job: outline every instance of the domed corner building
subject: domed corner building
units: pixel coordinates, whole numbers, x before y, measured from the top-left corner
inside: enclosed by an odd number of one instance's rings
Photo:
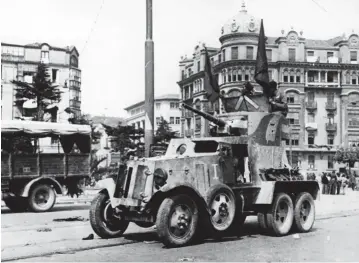
[[[299,167],[308,173],[320,174],[322,172],[338,171],[341,166],[333,161],[334,154],[339,146],[345,147],[359,143],[359,35],[355,32],[325,40],[306,39],[303,35],[292,28],[288,31],[282,30],[280,36],[267,36],[266,48],[269,67],[269,78],[278,82],[279,88],[284,94],[289,108],[288,119],[292,129],[291,142],[287,140],[288,150],[292,150],[292,164]],[[251,81],[255,88],[256,92],[261,92],[261,87],[254,82],[255,63],[260,25],[260,19],[255,17],[248,13],[243,3],[241,10],[224,24],[221,30],[219,39],[220,47],[207,47],[214,73],[218,81],[221,94],[228,97],[237,96],[240,91],[244,81]],[[181,77],[178,83],[180,89],[182,101],[192,105],[196,108],[212,114],[225,112],[221,101],[211,103],[207,99],[203,80],[204,76],[205,54],[203,45],[199,44],[194,49],[193,57],[182,56],[179,64]],[[182,110],[181,127],[181,136],[186,137],[196,137],[209,136],[210,123],[198,115],[186,110]]]

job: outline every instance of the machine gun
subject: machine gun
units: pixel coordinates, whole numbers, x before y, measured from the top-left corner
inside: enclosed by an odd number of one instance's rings
[[[201,116],[211,122],[217,126],[216,129],[215,135],[218,136],[238,136],[242,135],[247,134],[247,126],[248,120],[247,116],[239,116],[234,119],[230,120],[226,120],[226,121],[221,118],[216,117],[202,111],[196,109],[184,103],[185,104],[182,104],[184,108],[193,112]]]

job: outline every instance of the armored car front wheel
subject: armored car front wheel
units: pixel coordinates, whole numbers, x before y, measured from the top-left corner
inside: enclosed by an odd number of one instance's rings
[[[109,196],[105,193],[99,192],[93,200],[91,204],[89,215],[90,221],[91,226],[95,233],[102,238],[113,238],[120,237],[126,230],[129,224],[129,222],[125,220],[119,215],[115,214],[110,202]]]
[[[191,242],[195,235],[196,230],[199,216],[198,211],[198,207],[195,201],[187,195],[183,194],[166,198],[162,203],[159,208],[157,215],[156,223],[157,231],[159,237],[163,244],[169,247],[177,247],[186,245]]]

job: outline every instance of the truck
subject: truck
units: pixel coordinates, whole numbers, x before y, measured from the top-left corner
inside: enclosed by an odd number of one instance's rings
[[[257,215],[259,224],[265,233],[277,236],[287,235],[292,229],[298,232],[307,232],[311,230],[315,220],[315,200],[318,194],[319,186],[316,181],[308,181],[290,167],[286,156],[285,141],[289,137],[288,122],[281,112],[270,112],[268,99],[264,96],[247,95],[241,97],[256,107],[222,114],[215,116],[184,104],[183,107],[206,119],[217,127],[210,137],[172,139],[164,156],[145,158],[130,161],[125,165],[120,165],[118,175],[106,178],[100,182],[102,189],[92,201],[89,213],[91,226],[96,234],[103,238],[121,237],[131,222],[147,228],[155,225],[158,236],[166,247],[175,247],[188,245],[194,240],[208,236],[216,237],[236,233],[243,229],[246,216]]]
[[[69,190],[76,189],[83,179],[89,178],[90,174],[91,152],[91,127],[88,125],[79,125],[60,123],[30,121],[10,120],[9,121],[3,120],[1,124],[2,141],[1,162],[1,183],[2,199],[10,210],[14,212],[20,212],[28,210],[35,212],[46,212],[51,210],[55,204],[57,195],[64,194],[64,186]],[[59,140],[58,151],[49,153],[43,150],[39,144],[32,141],[45,137],[49,137]],[[13,145],[20,138],[25,138],[30,144],[31,151],[15,151]],[[74,148],[77,149],[75,153]]]

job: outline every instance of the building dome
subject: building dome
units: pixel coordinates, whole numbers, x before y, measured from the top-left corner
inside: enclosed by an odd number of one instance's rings
[[[243,1],[241,11],[236,15],[226,22],[223,26],[221,32],[221,36],[232,34],[241,33],[258,33],[260,28],[260,19],[258,19],[251,15],[247,13],[246,7],[244,2]]]

